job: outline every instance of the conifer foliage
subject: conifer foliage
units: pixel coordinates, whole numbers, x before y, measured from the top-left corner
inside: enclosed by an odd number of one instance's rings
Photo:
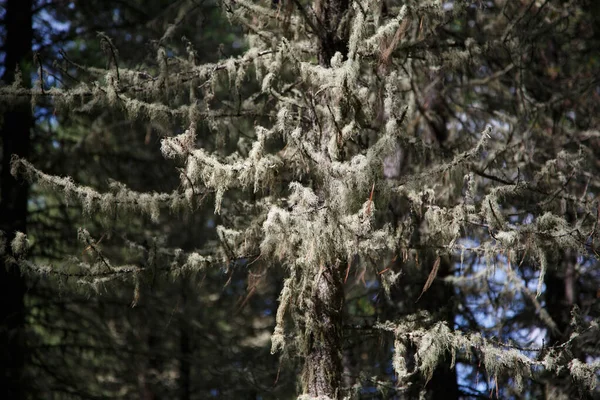
[[[42,264],[27,257],[28,238],[18,233],[3,256],[27,273],[71,275],[98,288],[120,279],[135,281],[134,304],[145,281],[211,268],[280,270],[285,274],[271,340],[271,351],[285,360],[301,359],[299,397],[305,399],[336,399],[368,396],[374,392],[399,398],[435,398],[445,391],[456,397],[476,396],[569,398],[597,396],[600,362],[597,289],[600,282],[597,251],[600,181],[598,116],[600,109],[600,25],[592,5],[582,1],[334,0],[259,2],[243,0],[223,0],[220,4],[233,25],[244,28],[245,52],[213,63],[198,64],[193,43],[179,41],[175,24],[154,45],[155,63],[142,70],[130,67],[106,34],[100,36],[107,59],[107,69],[87,69],[91,80],[68,86],[26,88],[17,84],[2,88],[2,103],[50,100],[58,113],[84,113],[106,107],[164,128],[160,148],[180,180],[179,188],[169,193],[141,193],[115,182],[107,192],[79,185],[73,178],[48,175],[24,158],[12,157],[12,174],[60,193],[71,202],[79,202],[87,216],[102,215],[109,221],[141,214],[160,235],[160,219],[213,209],[218,239],[190,253],[164,246],[133,243],[114,259],[102,251],[101,239],[81,228],[77,237],[94,258],[72,258],[57,266]]]

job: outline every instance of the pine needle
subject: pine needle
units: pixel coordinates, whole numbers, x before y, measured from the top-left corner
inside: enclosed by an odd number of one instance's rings
[[[438,273],[441,260],[440,256],[438,255],[433,265],[432,271],[431,271],[423,288],[421,293],[416,301],[417,302],[418,302],[424,293],[429,289],[436,277]]]

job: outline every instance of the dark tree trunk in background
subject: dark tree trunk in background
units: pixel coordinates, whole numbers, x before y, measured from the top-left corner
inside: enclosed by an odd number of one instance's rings
[[[319,63],[323,66],[328,67],[332,58],[336,52],[340,52],[344,56],[346,56],[348,47],[348,28],[340,27],[344,16],[348,10],[349,6],[349,0],[315,0],[315,10],[317,18],[317,26],[320,30],[319,47]]]
[[[2,398],[19,399],[25,398],[25,383],[22,378],[26,354],[24,339],[24,303],[25,285],[24,280],[16,266],[7,264],[4,258],[0,258],[0,393]],[[16,231],[26,232],[28,185],[16,180],[10,173],[10,161],[13,154],[26,158],[29,152],[30,132],[33,121],[30,108],[27,104],[4,111],[1,131],[2,143],[2,162],[0,196],[0,229],[5,232],[7,243],[13,240]],[[6,4],[5,25],[6,33],[4,73],[2,79],[6,84],[14,82],[15,69],[31,60],[31,50],[33,37],[32,22],[32,0],[8,0]],[[24,68],[24,82],[28,82],[28,68]]]
[[[445,283],[444,279],[452,274],[452,258],[448,256],[442,256],[436,278],[430,287],[416,304],[419,309],[425,310],[433,315],[437,315],[437,320],[445,322],[453,330],[456,307],[453,300],[454,296],[453,286]],[[425,99],[428,110],[424,113],[433,136],[439,145],[443,147],[448,137],[447,122],[449,117],[448,109],[442,94],[444,75],[435,75],[431,77],[432,82],[437,82],[430,87]],[[451,367],[450,353],[448,353],[445,361],[439,364],[435,370],[431,379],[426,386],[428,394],[427,398],[431,400],[458,400],[460,396],[457,380],[456,370]],[[436,255],[429,252],[424,255],[429,264],[425,266],[426,274],[435,262]],[[419,225],[423,222],[418,220]]]
[[[438,320],[446,322],[448,326],[452,329],[454,325],[454,321],[455,313],[453,301],[453,289],[451,285],[445,283],[443,279],[451,274],[451,262],[447,258],[442,257],[436,279],[417,304],[422,302],[421,307],[429,312],[438,316]],[[447,357],[445,361],[439,364],[435,370],[431,379],[426,386],[428,393],[428,399],[435,400],[458,400],[460,396],[457,380],[456,370],[451,368],[451,363],[450,354],[446,353]]]
[[[445,322],[449,328],[453,329],[456,312],[455,295],[452,285],[445,283],[444,279],[452,274],[453,260],[451,256],[441,256],[436,276],[430,287],[421,295],[422,288],[435,263],[438,256],[433,251],[424,250],[419,253],[420,264],[410,271],[399,285],[392,288],[390,295],[392,303],[384,307],[384,319],[395,320],[400,312],[408,314],[426,310],[435,320]],[[425,385],[426,391],[425,398],[429,400],[459,400],[460,394],[457,379],[456,370],[451,367],[451,357],[448,351],[445,361],[438,363],[429,382],[422,381],[412,385],[405,394],[407,399],[419,398],[421,388]],[[423,115],[426,119],[429,131],[420,131],[424,138],[429,134],[431,138],[436,140],[439,146],[443,146],[448,138],[447,123],[448,116],[447,107],[442,96],[442,84],[444,77],[440,75],[430,76],[431,83],[424,99],[425,105],[422,111]],[[429,243],[422,243],[421,234],[423,218],[415,213],[411,217],[416,228],[412,240],[415,247],[427,247]],[[401,208],[396,211],[396,221],[405,211]],[[419,381],[423,377],[416,377]]]
[[[142,392],[142,400],[161,400],[160,386],[161,380],[158,378],[162,371],[162,358],[160,354],[160,348],[161,342],[165,340],[159,336],[157,328],[153,323],[153,321],[149,321],[148,326],[145,328],[149,329],[147,340],[148,354],[147,364],[144,373]]]
[[[576,261],[575,257],[565,255],[563,261],[556,267],[550,267],[545,276],[546,292],[545,298],[547,311],[557,326],[557,331],[548,330],[549,346],[560,344],[568,339],[570,335],[569,323],[571,319],[571,310],[576,303],[575,294],[574,270]]]
[[[189,400],[191,395],[191,357],[192,355],[191,344],[188,321],[182,318],[179,323],[180,325],[180,351],[179,370],[180,400]],[[187,298],[187,285],[185,281],[183,281],[181,287],[181,300],[182,314],[186,312]]]
[[[407,270],[403,282],[392,288],[390,295],[391,302],[383,302],[382,307],[383,313],[379,319],[386,320],[393,320],[404,314],[410,314],[425,311],[437,321],[444,321],[452,330],[456,310],[453,287],[444,282],[444,278],[452,274],[452,260],[448,257],[441,257],[438,271],[435,280],[419,300],[415,302],[422,290],[424,283],[434,264],[437,257],[433,252],[425,252],[419,255],[419,266],[405,265],[400,268]],[[426,391],[424,399],[433,400],[459,400],[460,394],[457,379],[456,370],[451,367],[451,355],[447,351],[445,360],[440,362],[434,371],[431,379],[426,383],[424,376],[414,376],[411,380],[411,386],[398,398],[407,399],[420,398],[420,392],[424,387]],[[408,370],[414,368],[413,360],[415,348],[408,350],[409,359]]]
[[[556,325],[557,330],[548,329],[548,347],[558,346],[568,341],[573,331],[570,323],[574,307],[578,306],[578,278],[576,270],[577,256],[569,252],[561,252],[561,259],[556,262],[555,266],[550,266],[543,280],[546,286],[545,295],[546,310]],[[545,389],[545,399],[551,400],[560,396],[581,399],[592,399],[591,395],[584,390],[578,385],[573,383],[569,375],[564,372],[549,379]],[[572,355],[585,363],[585,354],[575,349]]]
[[[26,393],[23,375],[26,357],[24,328],[25,310],[24,302],[25,286],[24,279],[15,265],[8,265],[4,257],[0,257],[0,397],[6,399],[24,399]],[[26,232],[28,188],[26,183],[16,180],[10,173],[10,161],[13,154],[23,157],[28,157],[30,142],[30,132],[33,122],[30,105],[20,105],[13,108],[3,110],[1,125],[2,149],[2,169],[0,175],[0,230],[4,231],[8,244],[14,237],[15,231]],[[8,85],[14,81],[16,67],[23,66],[23,82],[29,82],[27,63],[31,62],[31,51],[33,38],[32,19],[32,0],[8,0],[5,4],[5,28],[6,40],[4,44],[5,58],[2,80]]]

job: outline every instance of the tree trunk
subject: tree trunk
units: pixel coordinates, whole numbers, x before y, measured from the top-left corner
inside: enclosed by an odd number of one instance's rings
[[[344,295],[342,276],[338,265],[325,267],[317,276],[308,311],[307,320],[312,321],[307,328],[305,363],[303,374],[303,393],[315,398],[325,398],[336,399],[341,398],[342,356],[342,330]]]
[[[310,304],[307,310],[306,320],[311,322],[307,325],[305,355],[303,373],[303,393],[315,398],[325,398],[336,399],[341,398],[342,378],[342,354],[344,293],[343,284],[343,278],[338,265],[323,266],[317,274],[312,293]],[[346,56],[348,44],[348,29],[340,26],[349,8],[349,0],[316,0],[314,6],[316,21],[313,21],[318,28],[319,64],[324,67],[330,67],[331,58],[338,52]]]
[[[319,64],[328,68],[332,57],[339,51],[343,56],[346,56],[348,47],[348,28],[339,26],[343,23],[343,18],[348,10],[349,6],[349,0],[315,0],[315,9],[319,31]]]
[[[452,330],[456,313],[456,307],[453,288],[450,284],[444,283],[444,279],[452,274],[453,259],[450,255],[441,256],[439,268],[435,279],[427,291],[420,296],[421,291],[435,261],[438,256],[429,250],[423,250],[418,254],[422,265],[410,271],[400,284],[392,288],[390,295],[392,301],[390,305],[385,306],[384,319],[394,320],[398,314],[409,314],[423,310],[436,317],[437,321],[444,321]],[[437,366],[430,380],[426,383],[424,377],[414,376],[411,386],[405,394],[406,398],[418,398],[424,385],[426,390],[425,398],[429,400],[456,400],[460,398],[460,392],[457,380],[456,370],[452,366],[449,352],[446,359]],[[420,132],[423,137],[429,133],[434,140],[442,147],[448,138],[447,123],[448,116],[446,103],[442,95],[442,75],[430,76],[429,89],[426,94],[426,117],[429,131]],[[412,240],[413,245],[420,247],[426,247],[430,244],[422,242],[423,219],[415,212],[412,216],[415,230]],[[404,205],[396,204],[391,207],[395,225],[403,216],[407,209]],[[402,164],[398,162],[389,169],[390,175],[400,176],[402,172]],[[413,304],[413,298],[420,298]],[[406,152],[402,157],[408,157]]]
[[[189,400],[191,397],[191,353],[192,353],[188,322],[186,318],[181,318],[179,323],[180,337],[180,349],[179,372],[180,400]],[[182,314],[186,315],[187,309],[187,282],[183,280],[181,287],[181,300]]]
[[[408,270],[404,282],[392,288],[390,295],[392,301],[383,305],[384,312],[381,319],[386,320],[393,320],[400,315],[410,314],[425,310],[438,321],[444,321],[452,330],[455,314],[455,303],[452,286],[444,282],[444,278],[452,274],[452,261],[450,257],[441,257],[438,273],[431,286],[416,303],[415,300],[419,295],[435,260],[436,255],[426,251],[419,255],[421,266]],[[458,400],[460,395],[455,368],[451,368],[451,357],[448,351],[445,360],[441,361],[435,369],[431,378],[427,383],[422,375],[416,375],[412,378],[410,387],[398,398],[407,399],[419,398],[423,387],[426,391],[424,398],[428,400]],[[409,369],[415,368],[414,364],[410,364]],[[409,357],[415,357],[412,352]],[[402,268],[410,268],[408,265]],[[408,351],[414,351],[414,348]]]
[[[560,346],[567,341],[573,332],[573,327],[570,326],[572,310],[575,306],[579,306],[577,293],[578,289],[576,267],[577,259],[576,255],[568,251],[563,251],[555,266],[548,269],[544,279],[546,287],[545,296],[546,308],[551,318],[556,324],[556,331],[548,330],[548,347]],[[545,399],[590,399],[593,397],[578,385],[573,383],[572,378],[564,370],[557,376],[548,376],[545,389]],[[585,362],[585,354],[576,347],[571,350],[573,356]]]
[[[311,321],[306,328],[306,336],[304,366],[302,377],[303,393],[316,398],[325,398],[336,399],[341,398],[342,378],[342,328],[344,301],[344,289],[343,280],[339,265],[328,265],[322,267],[317,275],[307,312],[307,321]],[[330,67],[331,59],[337,51],[346,56],[348,48],[348,28],[340,27],[349,7],[349,0],[316,0],[314,6],[316,21],[313,21],[318,29],[319,64],[324,67]]]
[[[453,300],[453,289],[451,285],[445,283],[443,279],[451,274],[451,262],[446,256],[441,259],[437,278],[422,298],[423,303],[421,307],[433,314],[438,314],[438,319],[446,322],[451,329],[454,325],[454,318],[455,316]],[[451,366],[450,354],[448,352],[447,359],[436,368],[431,379],[427,384],[428,398],[432,400],[448,400],[459,399],[460,396],[455,369],[450,368]]]
[[[25,314],[24,296],[25,292],[25,282],[17,267],[9,262],[4,257],[0,257],[0,397],[7,399],[24,399],[26,394],[25,383],[23,378],[26,355],[24,328]],[[30,132],[33,122],[30,105],[19,105],[4,112],[1,130],[2,144],[2,169],[0,175],[0,228],[6,236],[7,245],[13,240],[16,231],[26,232],[28,187],[25,183],[17,181],[10,173],[10,161],[13,154],[23,157],[28,157],[30,141]],[[4,70],[2,80],[9,85],[15,79],[15,69],[19,66],[23,67],[24,82],[29,82],[28,69],[25,63],[30,60],[33,37],[32,20],[32,0],[7,0],[5,8],[5,30],[6,34]],[[10,247],[6,250],[10,255]]]

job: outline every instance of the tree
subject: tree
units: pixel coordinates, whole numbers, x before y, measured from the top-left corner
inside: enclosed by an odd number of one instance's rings
[[[23,385],[24,377],[24,366],[27,356],[24,325],[25,313],[24,297],[25,293],[25,285],[24,280],[14,262],[10,261],[12,249],[7,249],[2,252],[7,252],[0,262],[0,387],[5,398],[24,399]],[[2,107],[1,135],[2,141],[2,162],[0,176],[0,230],[4,233],[0,238],[3,243],[18,242],[21,234],[26,234],[28,186],[21,183],[10,174],[11,156],[29,157],[30,131],[32,124],[31,108],[26,105],[18,105],[14,107]],[[2,81],[17,86],[23,85],[21,72],[27,74],[31,69],[31,47],[33,39],[31,1],[7,0],[4,18],[4,68],[2,72]]]
[[[27,398],[37,398],[39,393],[49,396],[88,398],[129,396],[134,393],[172,398],[180,393],[185,399],[186,386],[197,395],[207,397],[218,381],[226,384],[229,379],[244,383],[222,392],[232,395],[260,378],[260,371],[254,370],[252,376],[229,374],[225,366],[235,362],[260,364],[270,375],[269,383],[275,379],[276,369],[255,352],[251,361],[246,361],[243,355],[249,345],[231,346],[231,351],[215,354],[215,341],[206,338],[215,334],[219,341],[236,343],[270,329],[262,322],[268,317],[251,315],[258,326],[238,327],[246,309],[232,322],[225,308],[235,309],[240,286],[230,291],[231,299],[221,303],[224,311],[211,314],[211,325],[200,311],[214,294],[214,280],[220,291],[223,284],[220,271],[212,271],[209,276],[197,276],[203,287],[203,294],[194,294],[190,288],[197,284],[194,280],[170,287],[152,283],[150,290],[143,286],[143,301],[133,310],[122,311],[132,303],[131,284],[113,285],[110,294],[91,300],[72,275],[33,276],[20,290],[17,285],[7,286],[21,294],[21,326],[18,335],[10,333],[16,345],[1,347],[27,359],[22,367],[26,376],[35,376],[35,380],[23,379],[19,388],[17,379],[9,379]],[[42,76],[45,88],[54,83],[88,79],[95,65],[106,66],[101,50],[111,51],[106,40],[98,40],[97,30],[110,31],[112,43],[128,54],[127,64],[138,66],[149,56],[139,44],[146,42],[148,31],[158,32],[179,12],[180,33],[185,33],[199,51],[212,45],[223,22],[215,5],[190,5],[182,15],[180,8],[160,2],[144,2],[145,15],[128,15],[129,11],[136,8],[134,2],[103,2],[98,4],[36,3],[32,9],[37,66],[43,66]],[[122,131],[131,122],[122,120],[122,114],[108,110],[85,113],[58,113],[49,99],[41,98],[35,109],[35,123],[32,127],[32,146],[28,159],[51,174],[71,175],[81,184],[90,184],[104,190],[107,176],[132,184],[139,190],[159,190],[177,185],[177,177],[165,173],[164,159],[156,147],[149,145],[162,127],[138,122],[128,135]],[[28,206],[27,229],[20,228],[34,244],[27,255],[41,263],[59,263],[71,254],[79,254],[87,258],[90,252],[73,241],[73,224],[97,230],[106,234],[102,243],[103,251],[112,254],[111,241],[120,243],[115,252],[122,251],[120,237],[111,239],[111,231],[125,232],[117,226],[99,226],[95,218],[81,216],[80,209],[35,184],[21,203]],[[211,234],[202,232],[204,217],[197,212],[192,218],[169,229],[165,220],[162,230],[194,232],[196,245]],[[139,225],[130,219],[127,224],[127,237],[139,236]],[[206,369],[194,355],[222,361]],[[236,36],[228,31],[229,37],[220,39],[226,52]],[[191,370],[206,377],[202,382],[190,381]],[[185,241],[170,235],[169,240],[184,248],[190,247]],[[7,166],[4,170],[9,177],[10,147],[6,146]],[[198,61],[213,56],[216,52],[199,54]],[[189,350],[180,355],[178,341]],[[193,304],[183,307],[185,293]],[[13,179],[20,190],[28,187]],[[227,323],[215,323],[226,314]],[[205,28],[196,36],[192,28]],[[90,67],[84,70],[76,66],[84,63]],[[180,23],[194,20],[192,27]],[[25,111],[32,109],[28,104],[21,104]],[[179,361],[168,358],[176,353]],[[171,378],[180,371],[179,380]],[[31,73],[24,73],[26,81]]]
[[[89,70],[94,81],[47,89],[6,88],[1,94],[6,100],[50,98],[59,112],[111,110],[135,121],[149,121],[165,128],[160,150],[179,172],[180,186],[168,193],[141,193],[116,182],[105,192],[75,184],[71,179],[46,174],[21,157],[13,160],[13,172],[80,201],[85,213],[105,215],[111,221],[145,215],[158,230],[168,208],[174,213],[199,213],[214,207],[217,238],[196,250],[185,252],[154,241],[131,243],[130,250],[104,252],[101,239],[82,229],[78,237],[94,257],[46,267],[16,254],[20,266],[31,273],[63,274],[100,287],[123,277],[134,282],[134,303],[143,285],[170,274],[215,268],[247,269],[251,277],[284,272],[271,349],[285,360],[301,359],[301,398],[340,398],[351,395],[367,397],[374,390],[402,398],[474,396],[486,391],[499,397],[595,396],[598,373],[598,310],[592,289],[598,282],[596,243],[598,214],[597,133],[598,59],[598,37],[588,5],[575,2],[395,2],[338,0],[265,2],[223,1],[228,18],[245,28],[248,48],[243,54],[206,64],[198,63],[193,48],[169,47],[169,34],[156,43],[157,64],[143,72],[125,67],[116,59],[112,42],[104,36],[109,68]],[[377,342],[394,345],[368,354]],[[365,367],[352,365],[357,359],[367,359]],[[534,332],[550,338],[547,346]]]

